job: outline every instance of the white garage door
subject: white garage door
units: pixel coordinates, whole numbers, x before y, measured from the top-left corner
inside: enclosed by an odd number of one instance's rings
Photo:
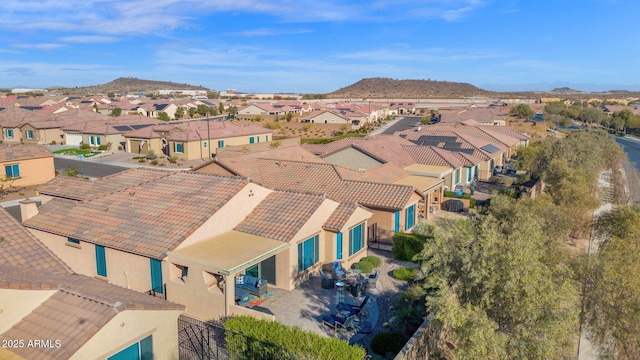
[[[66,140],[66,144],[68,145],[72,145],[79,146],[82,141],[82,135],[78,133],[65,133]]]

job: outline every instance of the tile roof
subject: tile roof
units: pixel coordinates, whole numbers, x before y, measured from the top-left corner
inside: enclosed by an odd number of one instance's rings
[[[464,164],[461,160],[456,157],[453,152],[433,146],[423,146],[413,145],[411,146],[403,146],[404,150],[414,159],[416,163],[427,165],[446,166],[455,169],[463,166]]]
[[[298,232],[323,203],[327,199],[323,196],[285,191],[275,191],[270,194],[241,222],[234,229],[234,230],[286,242],[291,241]]]
[[[11,161],[24,160],[36,158],[53,157],[53,154],[43,146],[39,145],[0,145],[0,162],[6,162]]]
[[[22,225],[4,209],[0,207],[0,263],[18,267],[29,267],[41,271],[54,274],[63,273],[70,273],[71,269],[32,234],[24,229]]]
[[[83,201],[119,191],[151,181],[170,175],[170,172],[145,168],[133,168],[94,180],[88,180],[75,177],[59,176],[44,184],[38,187],[38,191],[42,194],[72,200]]]
[[[400,179],[410,175],[410,174],[401,167],[393,163],[387,163],[377,167],[363,171],[351,169],[336,165],[335,168],[341,178],[345,180],[364,181],[382,183],[393,183]]]
[[[339,205],[325,222],[322,227],[326,230],[336,232],[340,232],[346,223],[354,212],[359,206],[357,203],[340,203]]]
[[[340,176],[334,165],[304,162],[280,160],[258,159],[257,164],[261,173],[264,186],[278,190],[288,190],[328,195],[330,199],[340,202],[350,203],[357,202],[368,207],[394,209],[403,209],[414,191],[414,187],[368,182],[344,180]]]
[[[174,248],[207,220],[247,184],[247,180],[238,178],[225,177],[187,172],[173,172],[168,174],[134,186],[75,204],[53,200],[39,207],[40,213],[24,223],[27,227],[57,234],[156,259],[164,258],[167,251]]]

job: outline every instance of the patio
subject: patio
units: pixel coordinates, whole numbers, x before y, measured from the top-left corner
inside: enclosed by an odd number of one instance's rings
[[[323,316],[334,311],[337,304],[337,289],[323,289],[321,285],[321,278],[316,270],[311,278],[294,290],[288,291],[269,287],[270,298],[262,304],[251,309],[275,315],[277,321],[326,336],[334,336],[333,330],[321,324],[321,320]],[[371,326],[371,333],[369,334],[351,332],[345,335],[338,333],[340,338],[348,340],[352,343],[358,343],[366,348],[374,335],[383,330],[383,323],[389,321],[390,315],[389,307],[394,303],[396,295],[409,287],[408,283],[394,279],[391,275],[394,270],[401,267],[416,266],[414,264],[391,259],[390,252],[369,249],[368,254],[380,257],[383,264],[378,268],[380,272],[377,282],[377,287],[368,291],[370,298],[366,307],[369,314],[366,318],[362,318],[361,324],[367,321]],[[345,289],[344,302],[355,304],[361,304],[363,297],[355,297]]]

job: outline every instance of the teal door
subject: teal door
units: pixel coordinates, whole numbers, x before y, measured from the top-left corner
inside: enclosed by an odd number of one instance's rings
[[[394,232],[399,232],[400,230],[400,212],[399,210],[394,213]]]
[[[161,261],[154,259],[150,259],[151,279],[151,285],[153,290],[158,293],[163,293],[163,289],[162,270]]]
[[[336,248],[337,252],[336,259],[338,260],[342,260],[343,256],[343,234],[340,232],[339,231],[336,235]]]

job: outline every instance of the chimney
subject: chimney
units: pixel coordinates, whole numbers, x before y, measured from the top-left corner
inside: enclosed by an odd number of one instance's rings
[[[26,199],[19,202],[20,206],[20,208],[21,218],[23,223],[27,220],[31,218],[39,213],[37,206],[36,201],[35,201],[31,199]]]

